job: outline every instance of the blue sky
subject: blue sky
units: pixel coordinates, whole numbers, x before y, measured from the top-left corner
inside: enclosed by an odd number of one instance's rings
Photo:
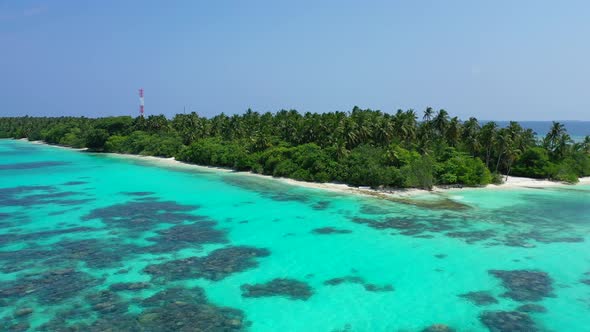
[[[185,109],[209,116],[220,113],[240,113],[249,108],[262,112],[293,108],[302,112],[349,111],[354,105],[391,112],[399,108],[421,111],[427,106],[442,108],[462,118],[475,116],[481,119],[548,120],[559,119],[590,120],[590,1],[584,1],[372,1],[225,1],[0,1],[0,115],[72,115],[101,116],[138,113],[137,88],[144,87],[146,113],[172,115]]]

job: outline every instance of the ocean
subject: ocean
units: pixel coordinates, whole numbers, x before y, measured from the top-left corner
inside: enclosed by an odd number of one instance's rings
[[[590,186],[561,186],[548,189],[463,189],[393,201],[300,187],[278,181],[237,173],[158,165],[152,162],[103,154],[93,154],[11,140],[0,140],[0,331],[56,331],[72,329],[83,331],[208,331],[331,331],[589,331],[590,321]]]

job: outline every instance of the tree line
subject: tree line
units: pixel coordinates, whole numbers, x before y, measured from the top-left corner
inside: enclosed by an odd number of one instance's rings
[[[127,116],[98,118],[72,117],[0,117],[0,138],[23,138],[100,152],[110,152],[172,157],[182,161],[203,165],[226,167],[238,170],[315,182],[338,182],[358,186],[385,187],[413,187],[429,189],[436,185],[458,185],[475,186],[501,182],[502,174],[548,179],[573,183],[583,176],[590,176],[590,136],[582,142],[573,142],[562,123],[554,122],[545,138],[537,138],[536,133],[514,121],[502,129],[494,122],[480,123],[475,117],[462,121],[443,110],[428,108],[420,115],[413,110],[399,110],[393,114],[356,107],[350,112],[309,113],[301,114],[294,110],[284,110],[274,113],[259,113],[249,109],[245,113],[228,116],[223,113],[211,118],[202,117],[195,113],[175,115],[171,120],[160,114],[134,118]]]

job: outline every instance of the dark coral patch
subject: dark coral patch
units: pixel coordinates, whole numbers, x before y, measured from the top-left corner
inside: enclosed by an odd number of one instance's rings
[[[33,192],[51,192],[56,190],[56,188],[52,186],[48,186],[42,185],[44,186],[22,186],[6,188],[0,188],[0,199],[4,199],[8,197],[13,197],[13,196],[25,194]]]
[[[162,291],[140,302],[143,311],[137,315],[128,312],[128,302],[122,300],[117,294],[110,291],[102,291],[85,296],[85,298],[90,307],[79,306],[60,312],[50,321],[39,328],[40,331],[145,331],[179,331],[183,332],[206,331],[242,331],[248,324],[242,311],[225,307],[220,307],[208,302],[203,289],[199,288],[190,289],[172,288]],[[87,322],[92,316],[96,317],[95,321]],[[71,323],[77,320],[82,320],[86,322]]]
[[[258,265],[256,258],[265,257],[270,255],[270,250],[244,246],[234,246],[215,250],[205,257],[190,257],[185,259],[175,260],[159,264],[155,264],[147,266],[144,271],[149,274],[163,281],[167,281],[196,278],[203,278],[216,281],[220,280],[234,273],[257,267]]]
[[[354,276],[345,276],[347,277],[342,277],[334,278],[324,281],[324,285],[334,286],[339,285],[345,283],[353,283],[364,284],[364,280],[360,277]]]
[[[83,181],[69,181],[64,183],[61,185],[68,186],[72,186],[86,184],[89,182]]]
[[[137,321],[137,317],[127,314],[122,314],[92,311],[84,310],[78,308],[74,309],[64,310],[57,313],[54,318],[39,327],[36,331],[47,332],[60,332],[83,331],[101,332],[108,331],[144,332],[143,331]],[[69,323],[73,320],[78,319],[86,321],[88,318],[93,316],[93,312],[98,318],[91,323]]]
[[[364,287],[366,291],[373,292],[390,292],[394,291],[394,287],[391,285],[385,285],[381,286],[374,284],[366,282],[363,278],[356,276],[346,276],[342,277],[334,278],[324,281],[324,285],[331,286],[336,286],[345,283],[360,284]]]
[[[444,324],[434,324],[422,330],[421,332],[453,332],[456,330]]]
[[[552,296],[553,287],[552,286],[552,280],[548,274],[540,271],[518,270],[507,271],[499,270],[490,270],[489,273],[502,280],[503,286],[510,290],[502,295],[513,299],[517,301],[538,301],[546,297]]]
[[[86,296],[86,299],[91,306],[92,310],[98,312],[102,315],[118,315],[125,314],[128,309],[128,304],[122,300],[120,296],[113,292],[108,290],[104,290],[96,293],[91,294]]]
[[[0,189],[0,206],[9,206],[28,207],[38,205],[56,204],[61,205],[78,205],[86,203],[93,199],[73,199],[70,197],[80,194],[72,191],[58,191],[54,186],[19,186],[21,187],[6,188]]]
[[[169,302],[179,301],[182,302],[186,302],[205,303],[207,300],[204,290],[201,288],[194,288],[190,289],[184,288],[168,288],[157,293],[145,299],[140,304],[145,307],[160,307],[164,305]]]
[[[50,250],[46,250],[35,248],[28,248],[24,249],[11,251],[0,251],[0,260],[3,264],[0,264],[0,271],[3,273],[12,273],[30,269],[38,265],[38,260],[42,260],[52,256],[53,254]]]
[[[253,191],[267,198],[281,202],[293,201],[300,202],[309,202],[309,196],[305,194],[296,192],[292,186],[271,180],[263,180],[256,178],[241,176],[228,175],[223,177],[223,181],[230,185],[238,187],[246,190]]]
[[[70,164],[69,162],[47,161],[43,162],[30,162],[22,163],[4,164],[0,164],[0,171],[7,170],[21,170],[34,169],[52,167],[58,166],[62,166]]]
[[[459,297],[464,298],[479,306],[489,305],[498,303],[498,300],[494,297],[488,292],[484,291],[476,291],[474,292],[469,292],[464,294],[458,295]]]
[[[453,238],[460,238],[465,240],[469,244],[489,239],[495,236],[496,232],[492,230],[480,230],[476,231],[463,231],[449,232],[444,235]]]
[[[364,287],[366,291],[373,292],[390,292],[394,291],[394,289],[392,285],[387,285],[381,286],[369,283],[368,284],[364,284]]]
[[[147,308],[143,313],[137,316],[136,320],[141,331],[178,331],[183,332],[206,331],[234,332],[243,330],[248,324],[242,311],[236,309],[225,307],[221,307],[208,303],[202,288],[188,289],[183,289],[173,288],[158,293],[142,302],[142,305]]]
[[[332,228],[334,227],[325,227],[321,228],[317,228],[312,230],[312,233],[321,235],[336,234],[345,234],[352,233],[352,231],[351,230]]]
[[[3,318],[5,319],[0,320],[0,330],[2,331],[13,332],[25,332],[30,330],[30,325],[28,321],[16,320],[11,319],[8,317]]]
[[[73,269],[62,269],[60,270],[55,270],[44,273],[38,276],[26,276],[17,280],[3,284],[0,290],[0,297],[13,299],[20,298],[27,296],[36,296],[39,302],[43,304],[55,304],[76,296],[85,289],[98,284],[99,280],[93,278],[89,275],[85,273],[76,271]]]
[[[375,215],[383,215],[388,213],[391,212],[391,211],[381,206],[365,204],[363,204],[360,209],[360,212],[364,214]]]
[[[135,291],[145,289],[150,287],[150,284],[146,282],[125,282],[121,283],[116,283],[112,284],[109,286],[109,290],[117,292],[122,291]]]
[[[320,201],[312,205],[312,208],[315,210],[325,210],[329,208],[330,204],[330,202],[328,201]]]
[[[128,196],[136,197],[140,197],[154,195],[155,193],[156,192],[144,191],[138,191],[134,192],[121,192],[121,194]]]
[[[290,202],[288,201],[302,202],[304,203],[309,201],[309,197],[306,195],[297,193],[283,192],[274,192],[266,195],[266,196],[275,201],[282,202]]]
[[[187,212],[195,210],[198,206],[181,205],[170,201],[155,201],[143,202],[134,201],[126,203],[118,204],[93,210],[81,220],[101,219],[105,224],[113,226],[136,230],[149,230],[154,226],[161,223],[166,223],[177,224],[186,221],[197,221],[204,218],[188,214]]]
[[[352,217],[351,220],[356,223],[365,224],[373,228],[382,230],[387,229],[396,229],[403,235],[418,235],[427,232],[440,232],[450,230],[454,228],[452,224],[442,219],[432,218],[427,220],[408,218],[386,218],[382,220],[375,220],[357,217]]]
[[[537,304],[525,304],[520,306],[515,310],[522,312],[527,312],[527,313],[531,312],[538,313],[543,313],[547,311],[547,310],[544,306]]]
[[[254,285],[246,284],[241,286],[242,294],[243,297],[252,297],[256,298],[261,297],[265,297],[280,296],[295,300],[306,300],[313,295],[313,290],[307,283],[293,279],[281,278],[276,278],[266,283],[260,284],[252,284]]]
[[[534,322],[528,314],[514,311],[493,311],[491,312],[485,312],[480,315],[480,320],[490,331],[497,332],[534,332],[538,331]]]
[[[95,268],[104,268],[120,266],[123,259],[128,255],[140,252],[140,247],[109,239],[105,240],[87,239],[89,240],[73,240],[65,239],[55,244],[55,251],[54,256],[47,262],[51,264],[67,264],[72,262],[81,261],[85,262],[88,267]]]
[[[240,310],[222,307],[218,307],[208,303],[204,292],[201,288],[189,289],[172,288],[160,292],[142,302],[143,306],[149,308],[137,318],[142,327],[164,329],[168,326],[171,330],[188,331],[198,330],[207,331],[239,331],[246,325],[243,314]]]
[[[86,227],[74,227],[68,228],[51,230],[28,233],[21,234],[16,232],[4,234],[0,234],[0,243],[15,243],[34,240],[55,236],[68,234],[75,233],[79,233],[96,231],[96,228]]]
[[[202,244],[213,243],[226,243],[227,241],[226,232],[214,228],[216,222],[207,220],[203,220],[189,225],[176,225],[168,229],[158,231],[159,236],[147,238],[148,240],[156,242],[155,245],[147,247],[145,251],[152,252],[170,252],[185,248],[200,248]]]

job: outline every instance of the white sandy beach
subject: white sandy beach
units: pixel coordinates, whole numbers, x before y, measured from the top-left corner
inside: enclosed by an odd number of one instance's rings
[[[342,193],[372,196],[388,196],[400,198],[413,196],[421,194],[436,193],[440,193],[450,191],[463,190],[460,188],[452,188],[434,187],[432,191],[413,188],[406,188],[388,189],[384,191],[361,187],[353,187],[345,184],[329,183],[319,183],[302,181],[286,178],[280,178],[249,172],[237,172],[242,175],[259,177],[273,180],[296,186],[325,190]],[[202,171],[221,172],[236,172],[231,169],[218,167],[204,166],[182,162],[172,158],[113,153],[104,153],[112,157],[145,161],[155,165],[186,169],[193,169]],[[511,176],[504,177],[505,181],[499,185],[492,184],[482,187],[463,187],[466,189],[498,189],[545,188],[559,186],[572,186],[569,184],[547,180]],[[57,148],[68,149],[79,151],[84,151],[88,149],[80,149],[48,144],[42,141],[32,141],[33,144],[40,144]],[[579,178],[579,184],[586,185],[590,185],[590,177]]]

